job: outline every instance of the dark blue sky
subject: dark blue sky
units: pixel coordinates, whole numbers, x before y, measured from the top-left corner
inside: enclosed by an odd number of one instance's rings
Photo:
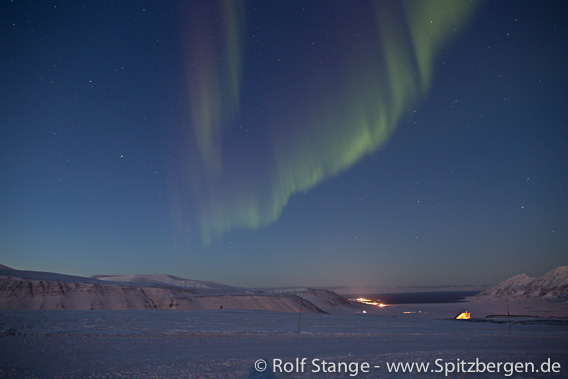
[[[565,2],[511,1],[487,2],[421,2],[317,2],[160,2],[6,1],[1,4],[0,170],[0,262],[15,268],[89,275],[99,274],[164,273],[243,286],[332,285],[415,286],[494,283],[523,271],[535,276],[568,262],[568,88]]]

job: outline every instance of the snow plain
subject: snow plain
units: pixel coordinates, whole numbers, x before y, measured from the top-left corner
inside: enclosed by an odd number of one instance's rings
[[[369,364],[371,368],[368,373],[358,372],[356,377],[410,377],[495,378],[506,377],[505,372],[488,374],[430,372],[442,369],[433,362],[454,364],[459,361],[504,362],[533,362],[537,368],[549,359],[561,366],[558,373],[514,373],[513,378],[568,377],[568,321],[564,318],[513,317],[509,325],[506,317],[478,318],[462,321],[445,318],[457,309],[464,310],[475,303],[455,303],[361,308],[369,313],[302,314],[300,334],[298,330],[299,314],[253,310],[184,310],[170,311],[152,310],[106,311],[0,310],[0,377],[85,377],[106,378],[125,377],[150,378],[305,378],[354,377],[354,371],[332,372],[312,372],[318,367],[310,364],[313,359],[325,360],[330,363]],[[427,362],[432,365],[428,373],[394,373],[388,371],[387,364],[398,362]],[[307,358],[303,373],[300,366],[295,366],[291,373],[273,373],[274,358],[294,365],[297,359]],[[269,366],[263,373],[255,370],[255,362],[263,358]],[[500,305],[484,305],[487,312],[499,311]]]
[[[240,289],[217,283],[197,281],[165,275],[103,276],[88,278],[41,272],[14,270],[0,266],[0,378],[125,378],[267,378],[402,377],[503,378],[568,377],[568,305],[566,301],[568,268],[558,268],[540,278],[513,277],[467,302],[436,304],[407,304],[382,307],[353,303],[332,292],[319,289]],[[429,364],[424,373],[413,365],[413,372],[388,369],[391,364]],[[464,372],[472,369],[470,362],[475,362],[474,371],[502,363],[499,372]],[[472,320],[455,320],[455,315],[465,311],[471,312]],[[511,371],[513,364],[522,365],[521,370]]]

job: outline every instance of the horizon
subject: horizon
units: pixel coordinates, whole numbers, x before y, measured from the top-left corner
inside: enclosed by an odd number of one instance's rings
[[[565,264],[568,241],[568,92],[565,5],[563,1],[537,2],[393,2],[387,1],[279,3],[257,1],[155,2],[116,3],[104,0],[95,4],[81,1],[66,4],[5,2],[0,6],[2,39],[0,113],[0,261],[13,267],[83,276],[154,272],[245,287],[332,286],[401,288],[495,284],[522,272],[536,277]]]
[[[81,275],[69,273],[16,268],[7,266],[0,263],[0,270],[6,269],[7,270],[25,271],[93,279],[98,279],[101,277],[129,277],[138,276],[142,277],[161,276],[165,276],[174,277],[180,279],[206,283],[214,283],[236,288],[263,289],[324,289],[335,292],[341,295],[368,295],[391,294],[428,294],[452,292],[460,293],[469,292],[480,292],[485,290],[519,275],[527,275],[532,278],[537,279],[551,272],[561,268],[567,269],[568,266],[559,266],[549,270],[541,275],[530,275],[525,272],[519,273],[495,283],[454,285],[456,284],[437,285],[405,286],[374,286],[370,285],[353,287],[329,285],[319,286],[299,285],[267,287],[269,286],[252,287],[248,287],[236,285],[229,283],[209,280],[202,278],[195,278],[183,277],[165,273],[151,273],[109,274],[101,273],[90,275]]]

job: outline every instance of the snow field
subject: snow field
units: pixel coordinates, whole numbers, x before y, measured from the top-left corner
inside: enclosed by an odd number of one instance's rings
[[[331,364],[342,362],[381,366],[366,373],[359,372],[358,377],[446,377],[441,373],[389,373],[385,364],[400,362],[428,362],[433,364],[437,358],[450,363],[479,359],[484,362],[533,362],[537,364],[549,359],[561,365],[561,373],[523,373],[510,376],[516,378],[543,377],[566,377],[568,365],[568,330],[565,323],[515,323],[511,324],[511,336],[507,323],[446,320],[434,318],[395,317],[373,314],[302,314],[301,333],[298,336],[298,313],[234,310],[151,311],[17,311],[0,311],[0,377],[114,377],[267,378],[354,377],[348,372],[310,372],[315,367],[308,364],[314,359],[325,360]],[[297,358],[307,358],[304,372],[272,373],[274,359],[293,363]],[[254,363],[263,358],[269,366],[265,372],[255,371]],[[449,373],[448,378],[480,377],[479,374]],[[481,377],[505,377],[502,373],[481,375]]]

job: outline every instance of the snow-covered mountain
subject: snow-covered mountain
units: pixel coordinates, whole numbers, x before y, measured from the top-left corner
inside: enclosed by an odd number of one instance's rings
[[[361,307],[360,303],[355,303],[332,291],[324,289],[300,288],[296,288],[294,289],[274,289],[266,290],[271,293],[291,295],[301,297],[302,301],[304,302],[316,304],[321,309],[329,313],[334,313],[340,310],[349,311],[358,311]]]
[[[193,280],[170,275],[156,274],[151,275],[100,275],[94,276],[91,278],[109,282],[121,282],[143,284],[147,285],[166,286],[185,288],[221,289],[235,289],[235,288],[224,284],[212,282]]]
[[[143,309],[221,309],[238,309],[261,310],[284,312],[298,312],[301,306],[304,312],[316,313],[358,311],[359,307],[331,291],[307,289],[290,291],[270,289],[266,290],[237,288],[218,283],[198,281],[167,275],[136,275],[81,277],[45,272],[15,270],[5,267],[0,267],[0,309],[52,309],[85,310],[101,309],[110,310]]]
[[[562,301],[568,301],[568,266],[561,266],[552,270],[539,278],[535,278],[523,273],[512,277],[488,289],[472,298],[476,300],[539,300]]]

